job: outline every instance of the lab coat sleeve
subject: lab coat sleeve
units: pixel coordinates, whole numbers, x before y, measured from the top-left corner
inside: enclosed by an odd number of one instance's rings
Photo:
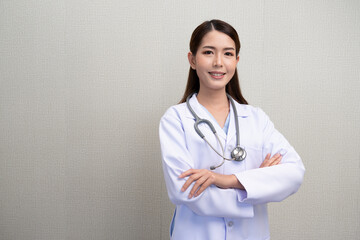
[[[194,163],[191,155],[186,146],[185,135],[183,125],[178,114],[175,110],[170,108],[161,120],[159,130],[164,176],[169,198],[176,205],[185,205],[198,215],[204,216],[225,217],[229,217],[233,218],[238,217],[253,217],[253,206],[249,204],[238,201],[236,189],[221,189],[213,185],[209,187],[201,194],[197,197],[189,199],[188,196],[193,184],[184,192],[180,191],[186,180],[177,177],[183,172],[194,167]]]
[[[300,157],[282,134],[277,131],[267,115],[260,109],[258,109],[260,117],[262,118],[263,140],[263,153],[263,157],[268,153],[274,154],[281,153],[283,157],[279,165],[269,167],[253,169],[238,173],[235,174],[241,184],[244,186],[245,190],[237,190],[238,192],[239,201],[242,202],[252,204],[262,204],[270,202],[278,202],[297,192],[303,180],[305,169]]]

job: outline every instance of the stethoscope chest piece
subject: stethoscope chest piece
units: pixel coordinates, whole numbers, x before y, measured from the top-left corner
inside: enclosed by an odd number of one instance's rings
[[[236,161],[242,161],[246,158],[247,154],[244,148],[243,148],[239,146],[237,146],[231,153],[231,157]]]

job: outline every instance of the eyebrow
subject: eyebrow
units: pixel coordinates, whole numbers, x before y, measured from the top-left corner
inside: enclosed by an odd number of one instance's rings
[[[227,48],[222,49],[225,50],[234,50],[235,52],[235,48],[231,47],[227,47]],[[205,46],[202,48],[207,48],[214,49],[215,51],[215,47],[211,46]]]

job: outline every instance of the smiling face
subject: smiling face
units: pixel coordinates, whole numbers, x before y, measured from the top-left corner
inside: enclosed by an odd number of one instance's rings
[[[204,36],[195,56],[190,51],[188,56],[191,67],[195,70],[199,78],[200,84],[200,91],[210,92],[211,91],[224,91],[227,84],[232,78],[235,72],[237,64],[239,60],[239,56],[236,56],[235,43],[229,36],[219,31],[213,30],[208,33]]]

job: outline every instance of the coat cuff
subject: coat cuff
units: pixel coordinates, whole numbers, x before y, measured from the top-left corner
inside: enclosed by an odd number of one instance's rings
[[[246,184],[244,184],[244,179],[243,181],[242,175],[243,175],[241,171],[240,173],[238,173],[234,174],[240,183],[242,184],[245,189],[246,190],[238,189],[237,188],[237,193],[238,201],[243,203],[244,202],[248,199],[248,193],[246,188]]]
[[[238,201],[243,203],[247,198],[247,194],[246,190],[237,189],[237,191]]]

